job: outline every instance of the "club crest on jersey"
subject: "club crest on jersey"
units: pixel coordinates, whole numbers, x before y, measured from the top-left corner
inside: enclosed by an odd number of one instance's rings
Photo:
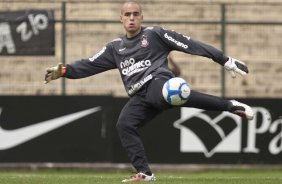
[[[147,37],[148,36],[143,35],[141,39],[141,47],[147,47],[149,44]]]

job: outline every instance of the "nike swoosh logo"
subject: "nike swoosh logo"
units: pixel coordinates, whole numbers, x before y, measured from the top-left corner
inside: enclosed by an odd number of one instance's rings
[[[74,113],[55,118],[54,119],[48,120],[31,125],[13,130],[7,130],[3,129],[0,125],[0,150],[5,150],[19,145],[35,138],[58,128],[70,123],[76,120],[84,117],[99,111],[103,108],[100,107],[94,107],[96,108],[92,108]],[[0,107],[0,116],[2,111]]]

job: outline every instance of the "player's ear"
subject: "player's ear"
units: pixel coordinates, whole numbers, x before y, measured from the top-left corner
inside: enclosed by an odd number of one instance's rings
[[[120,17],[120,22],[123,23],[122,16],[121,14]]]

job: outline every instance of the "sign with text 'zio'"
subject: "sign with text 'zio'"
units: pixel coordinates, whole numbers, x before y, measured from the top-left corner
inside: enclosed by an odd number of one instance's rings
[[[55,53],[54,23],[54,18],[53,11],[49,10],[29,10],[25,11],[12,11],[0,12],[0,55],[5,56],[24,55],[28,56],[37,55],[54,55]]]

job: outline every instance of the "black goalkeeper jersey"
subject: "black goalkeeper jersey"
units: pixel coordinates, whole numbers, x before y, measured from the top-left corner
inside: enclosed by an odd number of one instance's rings
[[[154,27],[143,27],[139,34],[132,38],[128,38],[125,36],[114,40],[107,44],[102,50],[92,57],[87,59],[83,59],[67,65],[67,70],[65,77],[73,79],[83,78],[103,72],[112,69],[118,68],[119,71],[126,90],[129,96],[133,95],[146,83],[156,76],[161,74],[174,76],[168,68],[168,62],[167,57],[170,52],[174,50],[196,55],[207,57],[222,65],[229,59],[221,51],[213,47],[192,39],[188,36],[156,26]]]

